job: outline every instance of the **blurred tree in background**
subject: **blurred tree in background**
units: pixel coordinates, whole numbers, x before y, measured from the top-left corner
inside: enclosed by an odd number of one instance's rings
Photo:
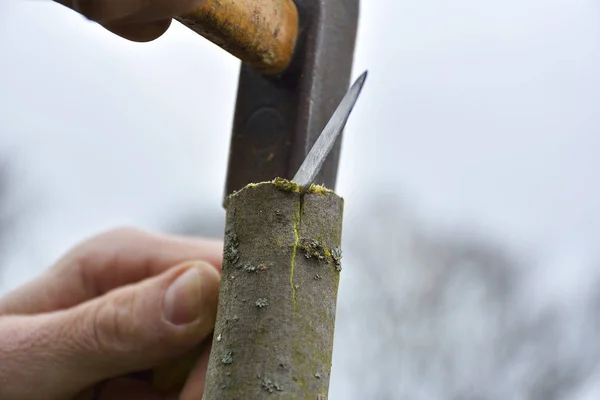
[[[578,312],[549,305],[540,309],[532,306],[529,291],[536,286],[524,273],[526,265],[513,257],[511,250],[493,245],[493,241],[470,233],[428,231],[418,222],[404,214],[396,198],[384,202],[373,201],[344,233],[349,236],[346,245],[347,265],[355,276],[354,281],[361,286],[347,291],[353,294],[340,302],[338,332],[340,336],[354,330],[358,341],[350,347],[358,350],[343,356],[352,370],[350,382],[356,382],[356,399],[410,399],[495,400],[514,399],[547,400],[571,399],[594,372],[600,357],[600,345],[595,337],[597,330],[597,305],[580,308]]]
[[[527,264],[515,258],[513,250],[494,245],[495,239],[482,237],[475,232],[462,232],[454,229],[443,231],[436,225],[429,230],[401,206],[400,199],[374,195],[367,200],[360,212],[345,221],[344,274],[340,294],[336,332],[336,351],[340,355],[334,359],[334,368],[347,378],[336,383],[351,386],[352,399],[469,400],[568,400],[591,377],[600,355],[600,347],[594,337],[600,320],[595,315],[600,295],[577,315],[570,309],[561,310],[551,306],[539,309],[532,306],[528,291],[534,284],[525,275]],[[207,214],[197,210],[176,220],[167,230],[173,233],[195,236],[222,237],[224,215]],[[586,351],[577,350],[578,343],[586,338]]]

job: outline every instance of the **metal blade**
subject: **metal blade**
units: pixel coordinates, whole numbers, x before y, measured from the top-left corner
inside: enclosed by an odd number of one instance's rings
[[[303,191],[307,190],[321,170],[322,166],[330,152],[343,130],[365,82],[368,73],[366,70],[355,82],[344,97],[307,156],[292,180],[302,187]]]

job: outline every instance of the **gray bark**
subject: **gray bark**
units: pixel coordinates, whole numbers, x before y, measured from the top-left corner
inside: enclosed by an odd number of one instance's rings
[[[220,290],[218,312],[206,381],[204,400],[306,399],[314,400],[327,398],[331,366],[337,295],[341,266],[341,253],[340,249],[343,211],[343,199],[332,192],[324,190],[312,190],[302,197],[293,183],[277,180],[273,182],[249,185],[230,197],[225,204],[227,212],[223,272]]]

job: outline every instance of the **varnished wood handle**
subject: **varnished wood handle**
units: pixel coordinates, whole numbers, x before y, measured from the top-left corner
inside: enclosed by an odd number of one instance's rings
[[[281,73],[288,67],[293,55],[297,39],[299,18],[297,9],[293,0],[206,0],[202,5],[186,15],[175,18],[181,23],[219,46],[255,69],[262,73],[271,75]]]

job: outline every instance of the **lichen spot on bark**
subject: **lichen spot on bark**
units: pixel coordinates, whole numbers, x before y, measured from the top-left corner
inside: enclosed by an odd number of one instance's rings
[[[318,240],[313,239],[307,240],[308,239],[303,239],[300,244],[300,248],[304,251],[305,258],[310,259],[314,259],[320,262],[328,262],[331,257],[331,253],[327,250],[322,242]]]
[[[331,250],[327,249],[321,240],[311,239],[310,240],[302,239],[298,247],[303,251],[305,258],[316,260],[318,263],[333,264],[335,268],[339,273],[342,270],[341,261],[342,254],[341,249],[337,247]],[[318,281],[320,277],[318,274],[319,278],[315,277]]]
[[[258,298],[260,299],[256,300],[255,304],[257,308],[263,308],[268,306],[268,300],[265,298]]]
[[[335,264],[335,267],[337,271],[341,271],[342,269],[341,261],[342,257],[342,251],[340,247],[336,247],[331,250],[331,255],[333,260]]]
[[[224,258],[228,262],[231,264],[235,264],[239,259],[239,253],[238,251],[239,241],[235,233],[232,233],[229,229],[225,234]]]
[[[274,391],[278,391],[282,392],[284,389],[279,385],[271,380],[267,378],[263,378],[261,383],[264,390],[270,393],[273,393]]]
[[[229,365],[233,363],[233,355],[232,351],[228,350],[222,355],[221,359],[221,363],[225,365]]]

